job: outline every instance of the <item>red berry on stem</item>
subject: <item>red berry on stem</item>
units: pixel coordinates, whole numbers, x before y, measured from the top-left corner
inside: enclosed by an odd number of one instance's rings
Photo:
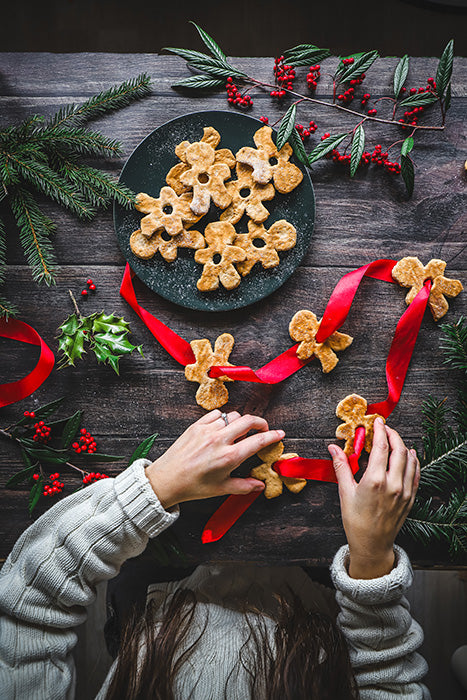
[[[88,291],[85,289],[84,288],[81,292],[81,294],[84,298],[85,297],[88,295]]]
[[[90,283],[89,288],[91,291],[95,291],[96,290],[96,286],[95,284],[91,284]]]
[[[86,283],[88,285],[89,285],[93,284],[93,280],[90,278],[89,278]]]

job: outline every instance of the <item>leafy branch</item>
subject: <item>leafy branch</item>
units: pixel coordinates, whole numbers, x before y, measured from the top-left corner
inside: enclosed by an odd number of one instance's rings
[[[34,115],[20,123],[0,130],[0,198],[9,204],[18,229],[20,241],[34,280],[49,285],[54,283],[58,269],[54,251],[52,235],[56,226],[42,211],[36,199],[36,193],[40,193],[67,209],[80,218],[89,219],[95,215],[97,208],[106,207],[114,200],[123,206],[131,207],[134,203],[134,193],[113,179],[110,175],[83,162],[83,158],[111,158],[121,155],[121,145],[115,140],[84,127],[85,123],[124,106],[150,93],[150,79],[145,73],[137,77],[93,96],[80,105],[71,104],[61,109],[49,120],[40,115]],[[4,282],[6,267],[6,237],[3,223],[0,219],[0,285]],[[0,318],[16,314],[15,306],[0,296]]]

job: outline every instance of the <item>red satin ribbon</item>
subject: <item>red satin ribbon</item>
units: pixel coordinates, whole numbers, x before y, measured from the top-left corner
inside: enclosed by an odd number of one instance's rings
[[[20,380],[8,383],[0,384],[0,408],[19,401],[33,393],[47,378],[52,370],[55,361],[54,354],[34,328],[24,322],[14,319],[5,320],[0,318],[0,337],[4,337],[8,338],[40,347],[40,357],[34,369],[25,377]]]

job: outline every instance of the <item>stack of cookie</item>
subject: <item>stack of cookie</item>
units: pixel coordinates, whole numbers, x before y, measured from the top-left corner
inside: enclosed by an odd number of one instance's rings
[[[130,245],[132,252],[138,257],[145,260],[152,258],[158,252],[168,262],[175,261],[179,247],[195,249],[194,260],[204,266],[196,287],[202,292],[218,289],[220,283],[227,290],[235,289],[258,261],[265,269],[275,267],[280,263],[278,252],[294,248],[296,241],[296,231],[293,225],[284,219],[275,222],[268,229],[264,224],[270,213],[263,203],[273,199],[277,191],[283,194],[291,192],[303,179],[303,172],[289,161],[293,151],[288,142],[278,151],[272,139],[272,129],[265,125],[254,134],[255,148],[247,146],[240,148],[235,157],[229,149],[218,148],[221,136],[213,127],[205,127],[203,137],[197,142],[183,141],[174,149],[179,161],[168,173],[166,179],[167,186],[162,187],[158,199],[141,192],[136,197],[136,208],[144,215],[139,229],[131,234]],[[222,210],[218,221],[210,223],[205,227],[204,234],[191,228],[210,210],[212,204]],[[247,233],[237,233],[235,226],[245,213],[249,218]],[[235,168],[236,179],[230,179]]]

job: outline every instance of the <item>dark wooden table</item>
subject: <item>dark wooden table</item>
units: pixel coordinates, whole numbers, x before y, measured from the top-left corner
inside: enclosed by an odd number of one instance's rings
[[[466,281],[464,172],[467,60],[457,59],[453,77],[453,101],[445,132],[427,132],[418,139],[415,155],[417,165],[414,197],[408,200],[401,178],[370,168],[350,181],[343,167],[326,161],[315,166],[312,174],[316,197],[316,224],[312,242],[301,266],[284,286],[266,300],[239,311],[213,314],[187,311],[161,298],[136,281],[139,303],[188,340],[232,332],[236,340],[231,362],[258,367],[290,346],[288,323],[295,310],[308,307],[321,316],[333,288],[343,274],[376,258],[416,255],[425,263],[434,256],[447,260],[449,276]],[[65,394],[69,413],[79,408],[86,410],[84,423],[98,439],[99,451],[128,455],[143,437],[157,430],[160,434],[151,455],[157,456],[193,421],[204,413],[194,400],[195,386],[184,379],[183,370],[158,344],[118,293],[125,262],[117,245],[110,211],[102,212],[90,223],[81,223],[55,205],[46,203],[45,209],[57,223],[56,249],[61,268],[56,287],[36,287],[23,258],[12,219],[6,215],[9,234],[6,295],[18,303],[21,319],[33,325],[56,353],[56,328],[72,310],[68,290],[78,294],[89,276],[98,286],[97,294],[84,307],[87,313],[103,309],[122,315],[131,322],[134,341],[144,345],[145,358],[135,355],[122,361],[120,378],[89,355],[74,368],[57,371],[28,399],[0,411],[1,428],[22,412]],[[153,55],[77,54],[4,54],[0,54],[0,126],[10,125],[34,113],[49,115],[68,102],[76,102],[146,70],[154,78],[152,96],[95,123],[103,133],[121,140],[126,157],[149,132],[169,119],[192,111],[227,108],[225,94],[188,95],[175,92],[170,85],[188,72],[182,59]],[[373,402],[386,397],[385,362],[396,323],[404,308],[403,293],[391,285],[365,279],[357,296],[345,327],[355,338],[333,373],[324,376],[314,363],[275,387],[241,383],[231,385],[228,409],[265,415],[271,425],[286,430],[286,449],[304,456],[325,457],[337,424],[334,412],[339,400],[353,391]],[[336,486],[311,482],[299,496],[286,495],[269,502],[261,498],[220,542],[204,547],[199,540],[203,524],[223,499],[184,504],[177,531],[190,560],[250,560],[260,562],[306,562],[315,566],[328,563],[343,539]],[[421,402],[431,393],[441,397],[454,393],[456,378],[443,364],[439,345],[440,331],[427,311],[415,350],[401,399],[389,421],[410,444],[421,445]],[[29,522],[26,491],[0,489],[0,556],[5,557]],[[33,367],[38,356],[24,345],[2,339],[0,346],[1,381],[17,380]],[[347,124],[337,111],[299,106],[299,122],[317,121],[318,133],[343,131]],[[403,539],[403,543],[417,566],[452,567],[446,551],[434,544],[427,548]],[[381,59],[367,77],[372,96],[390,94],[395,58]],[[15,445],[0,441],[0,485],[21,465]],[[435,73],[436,59],[412,58],[408,84],[425,86],[427,77]],[[252,75],[270,81],[272,60],[240,58],[235,63]],[[267,114],[273,123],[282,112],[266,92],[255,95],[252,116]],[[388,144],[392,136],[376,125],[367,128],[368,145]],[[466,293],[452,301],[446,321],[453,321],[466,311]],[[329,75],[336,59],[329,60],[320,85],[319,94],[330,95]],[[102,467],[113,476],[122,469],[121,463]],[[118,175],[125,159],[106,166]],[[455,565],[467,565],[467,556]]]

